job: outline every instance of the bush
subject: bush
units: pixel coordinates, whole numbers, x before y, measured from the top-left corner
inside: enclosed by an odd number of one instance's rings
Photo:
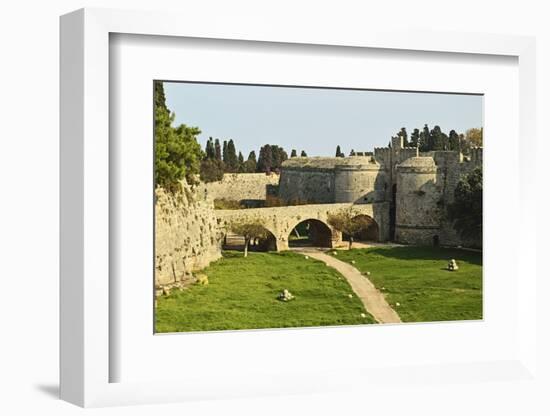
[[[221,199],[215,199],[214,202],[214,209],[221,210],[230,210],[243,209],[246,207],[242,205],[240,201],[236,200],[231,200],[223,198]]]

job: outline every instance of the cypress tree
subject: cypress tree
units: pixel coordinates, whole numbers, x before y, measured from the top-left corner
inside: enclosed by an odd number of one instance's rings
[[[227,158],[226,165],[229,172],[236,172],[238,169],[238,157],[236,153],[236,149],[234,143],[234,142],[231,138],[227,144]]]
[[[403,145],[404,147],[408,147],[409,145],[408,139],[408,135],[405,127],[402,127],[399,133],[398,132],[398,137],[402,137],[403,139]]]
[[[416,128],[412,131],[414,132],[411,134],[410,146],[413,147],[418,147],[419,141],[420,132],[418,128]]]
[[[211,136],[207,141],[205,151],[206,155],[205,159],[215,159],[215,151],[213,141]]]
[[[223,141],[222,158],[223,162],[227,165],[228,165],[227,152],[227,150],[228,144],[226,140]]]
[[[299,156],[303,157],[307,157],[307,153],[303,150],[301,151],[301,155]]]
[[[251,151],[249,154],[247,161],[244,164],[244,171],[248,173],[252,173],[256,171],[257,165],[257,163],[255,151]]]
[[[297,157],[297,153],[296,149],[292,149],[291,151],[291,155],[290,157],[292,158]]]
[[[267,144],[261,147],[258,159],[257,167],[257,171],[260,172],[270,173],[271,172],[273,160],[271,146]]]
[[[245,172],[244,162],[244,158],[241,152],[239,150],[238,159],[238,172]]]
[[[449,146],[450,150],[457,151],[461,150],[460,149],[460,140],[459,136],[455,130],[451,130],[449,133]]]
[[[430,132],[429,128],[427,124],[425,124],[423,129],[419,136],[419,151],[424,152],[426,152],[432,150],[430,146]]]
[[[336,152],[336,157],[344,157],[344,155],[341,151],[340,145],[337,145]]]

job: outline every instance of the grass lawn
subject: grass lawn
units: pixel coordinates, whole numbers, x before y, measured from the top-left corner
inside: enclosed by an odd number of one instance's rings
[[[209,284],[205,286],[195,285],[185,290],[175,291],[168,296],[159,296],[156,312],[156,332],[173,332],[292,327],[363,324],[375,322],[371,315],[366,312],[361,301],[354,294],[351,299],[347,295],[353,293],[348,283],[338,272],[321,262],[292,252],[274,253],[250,253],[246,259],[241,252],[226,251],[223,258],[213,263],[202,272],[208,276]],[[278,295],[283,289],[287,289],[296,297],[292,301],[284,302],[277,299]],[[365,313],[366,318],[360,316]]]
[[[457,249],[426,247],[376,247],[364,249],[340,250],[337,255],[338,259],[349,262],[355,261],[354,266],[364,274],[370,272],[369,278],[377,288],[385,294],[387,300],[405,322],[445,321],[452,320],[473,320],[482,318],[482,257],[481,253]],[[456,259],[459,270],[452,272],[445,270],[450,258]]]

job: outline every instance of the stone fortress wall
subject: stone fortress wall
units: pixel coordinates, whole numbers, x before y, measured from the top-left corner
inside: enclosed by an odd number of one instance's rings
[[[404,147],[401,137],[392,138],[391,147],[374,149],[373,156],[353,156],[341,158],[309,157],[292,158],[284,162],[281,171],[279,190],[279,198],[289,201],[297,199],[311,203],[344,203],[365,204],[386,202],[389,212],[386,216],[388,223],[378,225],[391,230],[390,238],[398,242],[410,244],[430,244],[458,245],[472,242],[462,242],[446,216],[446,207],[454,201],[454,191],[461,177],[476,168],[483,165],[483,148],[473,149],[469,158],[465,158],[459,151],[438,151],[419,153],[417,148]]]
[[[338,158],[304,157],[291,158],[283,163],[280,175],[250,174],[226,174],[222,181],[194,186],[183,183],[183,192],[175,196],[158,189],[156,193],[155,216],[155,283],[159,286],[180,285],[192,280],[192,272],[205,267],[211,262],[221,257],[221,244],[225,232],[224,223],[233,216],[258,217],[266,222],[277,240],[277,249],[286,249],[288,234],[295,222],[310,218],[326,222],[327,215],[352,204],[375,220],[380,231],[379,241],[391,240],[408,244],[432,245],[436,242],[446,245],[469,244],[461,240],[445,216],[446,207],[454,201],[454,190],[461,177],[483,164],[483,148],[473,149],[469,159],[454,151],[438,151],[419,154],[416,148],[406,148],[397,138],[389,148],[376,148],[373,155]],[[307,202],[307,205],[227,211],[213,210],[213,200],[219,198],[234,200],[265,200],[267,195],[274,192],[283,200]],[[339,236],[332,230],[333,239]]]
[[[204,194],[183,182],[183,192],[175,195],[165,192],[162,188],[158,188],[155,193],[155,282],[156,286],[176,285],[185,284],[193,279],[191,272],[205,267],[211,262],[221,257],[221,241],[222,235],[219,228],[212,201],[204,199]]]
[[[266,199],[267,194],[272,193],[276,193],[276,189],[279,183],[279,175],[274,173],[267,175],[264,173],[226,173],[221,181],[212,182],[200,185],[197,192],[201,192],[205,194],[207,198],[212,200],[217,199],[240,200],[258,201]]]

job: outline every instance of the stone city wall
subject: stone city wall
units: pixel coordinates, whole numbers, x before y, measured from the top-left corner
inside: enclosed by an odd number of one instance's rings
[[[264,173],[232,173],[224,175],[223,180],[199,185],[199,192],[205,193],[208,198],[212,200],[216,199],[239,200],[265,200],[270,189],[278,186],[280,176],[274,173],[268,175]]]
[[[334,171],[330,169],[285,168],[283,165],[279,187],[279,197],[287,201],[301,201],[311,203],[333,203],[335,200],[335,194]]]
[[[155,285],[160,286],[172,284],[184,284],[193,280],[191,272],[204,268],[214,261],[221,257],[221,237],[213,207],[212,201],[206,200],[202,193],[184,183],[183,192],[173,195],[160,188],[156,189],[155,220]]]

